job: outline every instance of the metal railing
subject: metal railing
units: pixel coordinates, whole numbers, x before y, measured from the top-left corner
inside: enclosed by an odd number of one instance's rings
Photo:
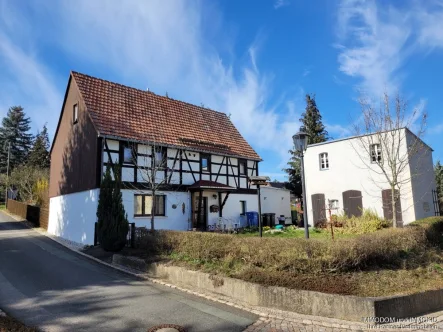
[[[135,223],[129,223],[129,227],[128,232],[126,239],[126,247],[134,248],[135,246],[135,238],[136,238],[135,234],[136,226],[135,228]],[[100,243],[98,237],[98,224],[99,223],[95,222],[94,233],[94,246],[96,246],[100,245]]]

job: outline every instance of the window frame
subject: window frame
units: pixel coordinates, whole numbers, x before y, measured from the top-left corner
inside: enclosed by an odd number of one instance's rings
[[[240,203],[240,207],[241,211],[240,212],[240,216],[245,216],[246,214],[247,208],[247,204],[246,200],[241,200],[239,201]]]
[[[371,164],[378,164],[382,162],[382,148],[380,143],[373,143],[372,145],[371,143],[369,148],[370,154],[370,158]],[[374,160],[374,156],[375,158],[377,160]],[[374,148],[377,147],[377,149]]]
[[[151,158],[152,160],[152,164],[155,168],[162,169],[166,168],[167,166],[167,149],[164,147],[159,146],[155,146],[152,150],[152,154]],[[157,153],[161,153],[162,157],[161,162],[161,164],[157,164],[156,152]]]
[[[73,123],[74,125],[78,123],[79,107],[78,103],[75,103],[73,106]]]
[[[210,173],[211,161],[211,156],[210,154],[206,154],[202,153],[201,155],[200,153],[200,166],[201,172]],[[203,165],[203,160],[206,159],[207,161],[207,166],[204,170]]]
[[[134,150],[129,145],[125,144],[122,149],[122,156],[121,161],[122,159],[122,166],[123,164],[128,165],[134,165],[136,160],[136,156]],[[131,159],[130,161],[126,161],[125,158],[125,150],[127,150],[129,149],[131,155]]]
[[[146,214],[145,207],[145,201],[146,197],[151,197],[154,195],[150,194],[134,194],[134,217],[151,217],[151,215],[150,211]],[[166,205],[167,195],[162,194],[160,195],[155,195],[155,198],[159,197],[163,197],[163,210],[161,213],[157,214],[155,212],[154,216],[166,216]],[[135,210],[135,207],[136,197],[142,197],[141,208],[142,208],[142,212],[141,214],[137,214]]]
[[[330,169],[329,166],[329,156],[328,152],[321,152],[323,153],[319,153],[319,167],[321,171],[325,171]],[[323,168],[323,163],[326,166],[324,167]],[[322,157],[325,155],[325,158]]]
[[[238,172],[239,170],[239,175],[246,175],[247,177],[247,160],[243,159],[239,159],[238,164],[239,169]],[[242,174],[240,165],[243,165],[244,167],[244,171]]]

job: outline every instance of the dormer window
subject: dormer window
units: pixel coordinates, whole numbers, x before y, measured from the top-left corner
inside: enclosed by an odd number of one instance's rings
[[[73,124],[76,124],[78,121],[78,104],[75,104],[73,107]]]
[[[328,170],[329,168],[329,166],[328,153],[321,153],[319,156],[320,171],[321,170]]]
[[[370,151],[371,163],[380,163],[382,160],[381,145],[379,144],[371,144],[370,147]]]

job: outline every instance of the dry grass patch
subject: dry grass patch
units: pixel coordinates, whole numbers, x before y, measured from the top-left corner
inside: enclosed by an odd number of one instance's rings
[[[237,278],[266,285],[271,285],[333,293],[372,296],[378,296],[390,294],[404,294],[418,291],[443,287],[443,280],[439,265],[443,263],[442,242],[443,217],[427,218],[401,229],[384,229],[374,233],[333,240],[323,239],[272,238],[242,237],[234,235],[194,232],[159,231],[153,235],[147,234],[140,244],[137,256],[152,260],[152,256],[167,259],[173,263],[206,272]]]

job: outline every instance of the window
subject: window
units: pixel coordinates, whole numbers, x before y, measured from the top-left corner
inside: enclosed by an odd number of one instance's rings
[[[382,161],[381,146],[380,144],[373,144],[371,145],[370,145],[371,163],[379,163]]]
[[[75,104],[73,107],[73,122],[75,125],[78,121],[78,104]]]
[[[134,195],[134,216],[151,216],[152,205],[153,201],[153,195],[142,195],[136,194],[138,195]],[[156,195],[155,199],[154,216],[165,216],[166,196],[164,195]]]
[[[329,209],[338,209],[339,207],[339,201],[335,199],[330,199],[329,202]]]
[[[166,158],[165,157],[166,154],[164,149],[160,147],[156,147],[154,150],[154,157],[155,167],[164,167]]]
[[[242,175],[246,175],[246,161],[244,160],[240,160],[239,163],[239,174]]]
[[[133,163],[134,159],[133,152],[131,148],[129,147],[124,147],[123,150],[123,162],[126,163]]]
[[[328,153],[322,153],[319,155],[320,165],[320,170],[328,170],[329,168],[329,166]]]
[[[210,157],[209,155],[203,155],[202,153],[201,158],[201,167],[202,171],[208,172],[209,171]]]
[[[241,209],[240,215],[245,215],[246,213],[246,201],[240,201]]]

